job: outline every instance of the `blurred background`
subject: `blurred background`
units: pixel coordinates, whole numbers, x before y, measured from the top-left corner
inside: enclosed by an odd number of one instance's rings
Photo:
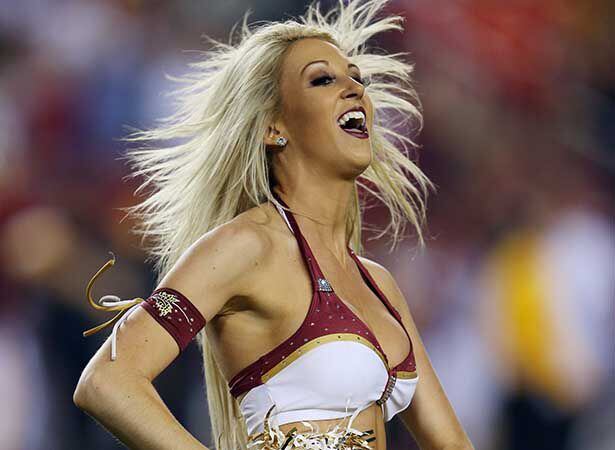
[[[416,65],[416,87],[423,103],[425,120],[416,161],[439,188],[428,200],[428,249],[420,252],[410,237],[389,253],[388,238],[365,232],[367,255],[391,269],[402,288],[446,392],[477,449],[615,449],[615,324],[614,303],[615,277],[615,76],[613,2],[555,1],[408,0],[391,2],[388,10],[406,17],[404,33],[387,33],[371,43],[391,52],[404,51]],[[111,328],[86,339],[81,332],[111,317],[90,308],[84,295],[85,284],[114,251],[118,264],[98,281],[95,295],[113,293],[125,298],[143,297],[154,287],[152,271],[119,208],[134,204],[135,182],[123,179],[129,169],[119,158],[127,147],[118,140],[127,134],[126,125],[143,128],[170,111],[171,100],[162,94],[172,86],[164,74],[180,75],[195,55],[189,51],[207,49],[202,33],[226,41],[232,25],[251,7],[250,21],[283,19],[303,13],[306,1],[248,1],[24,0],[0,4],[0,449],[13,450],[122,448],[116,439],[72,403],[72,394],[83,367],[106,338]],[[175,416],[203,443],[212,442],[197,345],[192,344],[154,383]],[[398,417],[387,423],[390,450],[417,448]],[[365,212],[369,226],[384,227],[388,216],[377,206]]]

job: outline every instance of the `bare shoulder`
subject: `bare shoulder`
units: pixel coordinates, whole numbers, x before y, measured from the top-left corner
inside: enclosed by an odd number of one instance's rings
[[[384,279],[391,276],[390,272],[381,264],[365,257],[357,255],[362,264],[368,269],[371,275],[375,278],[377,282],[382,278]]]
[[[207,250],[211,251],[213,246],[217,248],[221,247],[235,253],[240,252],[243,260],[263,259],[271,249],[272,245],[272,240],[266,226],[266,220],[263,212],[259,211],[259,207],[254,207],[242,213],[225,223],[214,228],[200,237],[193,245],[200,250]]]
[[[390,271],[385,267],[381,264],[377,262],[367,258],[363,256],[359,256],[359,259],[367,269],[378,285],[388,296],[389,291],[394,287],[397,287],[397,284]]]
[[[172,268],[161,281],[158,287],[171,287],[183,292],[188,298],[193,299],[204,314],[205,318],[209,320],[220,310],[226,301],[234,296],[251,294],[262,278],[261,273],[272,259],[273,241],[264,221],[263,211],[253,211],[259,208],[253,208],[206,232],[184,251]]]
[[[406,302],[396,281],[390,271],[386,267],[379,263],[362,256],[358,256],[363,265],[366,267],[370,274],[374,279],[376,283],[396,309],[400,310],[409,308]]]

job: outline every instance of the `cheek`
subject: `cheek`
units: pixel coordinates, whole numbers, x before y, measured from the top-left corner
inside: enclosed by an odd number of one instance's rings
[[[333,121],[333,110],[325,98],[313,96],[301,98],[297,100],[292,109],[288,108],[288,118],[287,122],[294,135],[302,135],[312,139],[318,139],[320,133],[328,133]],[[313,133],[317,129],[319,133]]]
[[[365,104],[366,110],[368,114],[368,121],[369,121],[368,125],[373,125],[374,117],[374,111],[373,104],[371,100],[367,94],[365,94],[364,97]]]

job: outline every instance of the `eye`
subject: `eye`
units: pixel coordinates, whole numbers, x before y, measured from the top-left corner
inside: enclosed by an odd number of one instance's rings
[[[328,85],[330,81],[334,81],[333,80],[332,76],[326,75],[317,78],[311,81],[311,84],[315,86],[320,85]]]
[[[370,77],[364,77],[358,76],[356,77],[351,77],[355,80],[364,86],[368,86],[371,84],[371,80]]]

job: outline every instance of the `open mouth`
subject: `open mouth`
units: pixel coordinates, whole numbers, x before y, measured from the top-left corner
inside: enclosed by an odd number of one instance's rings
[[[360,108],[354,108],[346,112],[339,117],[337,121],[339,127],[345,132],[357,138],[364,139],[368,138],[369,136],[367,129],[367,125],[365,112],[363,108],[359,107]]]

